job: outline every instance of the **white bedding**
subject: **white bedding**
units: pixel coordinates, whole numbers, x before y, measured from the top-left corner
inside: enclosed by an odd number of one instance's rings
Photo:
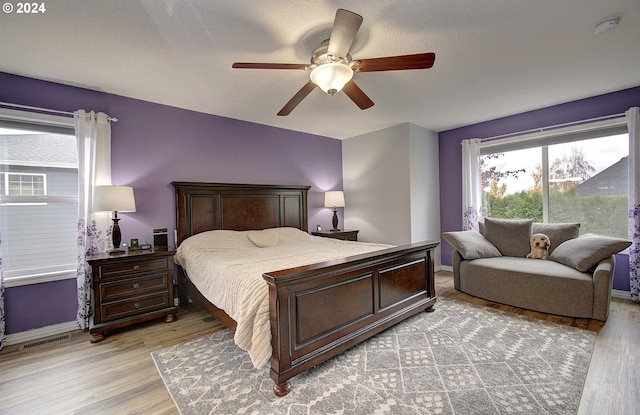
[[[257,368],[265,367],[271,356],[271,338],[269,317],[268,287],[262,276],[263,273],[389,248],[390,245],[344,241],[313,236],[294,228],[276,228],[265,231],[266,235],[252,235],[255,241],[268,240],[272,246],[275,239],[276,246],[258,247],[249,237],[253,231],[232,231],[222,230],[203,232],[184,240],[177,250],[175,261],[185,269],[189,278],[203,295],[212,303],[223,310],[238,323],[234,338],[236,345],[249,352],[253,365]]]

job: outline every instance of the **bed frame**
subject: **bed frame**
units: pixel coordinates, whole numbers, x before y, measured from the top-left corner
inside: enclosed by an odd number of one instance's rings
[[[401,246],[336,260],[263,274],[269,288],[270,317],[272,340],[271,377],[274,381],[274,394],[284,397],[290,390],[290,378],[317,365],[409,317],[422,311],[432,311],[436,302],[434,280],[433,253],[439,242],[433,241]],[[176,191],[177,229],[177,245],[190,236],[204,231],[217,229],[248,230],[287,226],[308,232],[307,195],[310,186],[297,186],[172,182]],[[233,331],[237,323],[222,310],[207,301],[189,280],[183,269],[178,266],[180,304],[186,304],[188,296]]]

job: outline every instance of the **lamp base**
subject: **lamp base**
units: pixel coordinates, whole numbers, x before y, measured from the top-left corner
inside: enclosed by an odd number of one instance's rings
[[[126,252],[120,248],[121,238],[121,231],[118,223],[120,219],[117,216],[117,212],[115,212],[115,217],[111,220],[113,220],[112,236],[113,249],[108,251],[110,255],[117,255]]]
[[[332,223],[333,228],[332,231],[338,231],[341,229],[338,229],[338,222],[337,209],[334,208],[333,212]]]

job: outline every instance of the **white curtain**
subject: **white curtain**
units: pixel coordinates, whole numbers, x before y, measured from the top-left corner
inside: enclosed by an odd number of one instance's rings
[[[630,284],[631,298],[636,301],[640,301],[640,169],[639,165],[640,161],[640,109],[637,107],[632,107],[626,113],[628,127],[629,141],[629,157],[628,161],[629,169],[629,237],[632,241],[632,245],[629,249],[630,275]]]
[[[5,337],[5,322],[4,301],[4,284],[3,277],[2,258],[1,249],[0,250],[0,351],[4,345]],[[0,248],[1,248],[2,242],[0,233]]]
[[[93,313],[91,291],[91,270],[86,261],[86,255],[104,251],[109,248],[110,226],[110,214],[106,212],[94,213],[92,208],[94,187],[98,185],[106,185],[111,184],[111,132],[109,118],[105,113],[86,112],[82,109],[74,113],[75,127],[77,140],[79,165],[78,172],[78,234],[77,269],[77,290],[78,306],[76,320],[81,329],[88,328],[89,320]]]
[[[462,141],[462,187],[463,191],[462,198],[463,217],[462,230],[473,230],[478,231],[478,223],[481,213],[481,199],[480,154],[480,139],[468,139]]]

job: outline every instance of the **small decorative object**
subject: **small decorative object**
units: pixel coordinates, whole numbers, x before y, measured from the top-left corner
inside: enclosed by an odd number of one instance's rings
[[[530,236],[530,244],[531,250],[529,254],[527,254],[527,258],[536,259],[541,259],[545,260],[548,259],[548,253],[551,243],[548,236],[544,234],[538,233]]]
[[[316,225],[316,231],[321,231],[322,229],[323,228],[319,225]]]
[[[329,191],[325,193],[325,207],[333,207],[333,214],[332,223],[333,227],[332,231],[339,231],[338,224],[337,207],[345,207],[345,202],[344,195],[343,191]]]
[[[121,238],[121,231],[118,223],[120,219],[116,216],[118,212],[135,212],[136,208],[133,188],[128,186],[104,185],[106,186],[96,186],[94,190],[93,212],[106,211],[114,211],[112,235],[112,241],[114,249],[109,251],[110,254],[119,254],[125,252],[120,248]]]
[[[155,248],[167,248],[168,246],[168,237],[167,228],[155,228],[157,229],[153,229],[153,244]]]
[[[130,242],[129,251],[135,251],[150,250],[151,248],[151,244],[147,242],[140,244],[137,238],[135,239],[131,239]]]

